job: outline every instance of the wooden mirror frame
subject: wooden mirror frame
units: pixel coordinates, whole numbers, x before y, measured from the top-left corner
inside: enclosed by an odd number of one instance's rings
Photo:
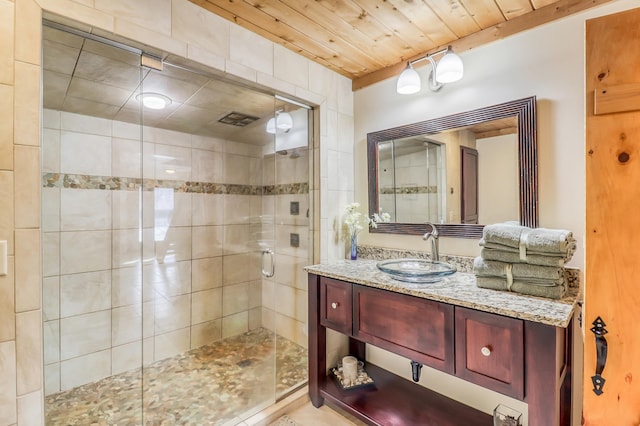
[[[530,97],[469,111],[379,131],[367,134],[368,177],[369,217],[379,210],[377,165],[379,160],[377,147],[379,142],[421,135],[435,134],[446,130],[469,126],[489,121],[517,116],[518,138],[520,223],[525,226],[538,227],[537,131],[536,126],[536,96]],[[476,224],[436,224],[439,234],[446,237],[467,238],[477,239],[481,237],[484,225]],[[426,223],[379,223],[377,228],[369,230],[373,233],[422,235],[430,230]]]

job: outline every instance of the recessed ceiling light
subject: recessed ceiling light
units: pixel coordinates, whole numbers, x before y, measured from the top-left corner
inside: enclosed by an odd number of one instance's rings
[[[145,107],[152,109],[164,109],[173,102],[169,97],[158,93],[148,92],[144,92],[136,95],[136,100],[141,101]]]

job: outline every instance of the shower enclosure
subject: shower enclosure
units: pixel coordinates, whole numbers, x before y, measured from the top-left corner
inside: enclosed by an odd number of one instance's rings
[[[43,27],[43,154],[42,163],[43,319],[46,424],[235,424],[306,383],[306,277],[302,268],[311,260],[309,178],[313,162],[311,156],[312,111],[303,105],[192,69],[178,58],[161,61],[136,49],[48,22]]]

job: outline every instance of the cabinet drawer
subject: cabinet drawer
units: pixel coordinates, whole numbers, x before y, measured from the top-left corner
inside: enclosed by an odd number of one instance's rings
[[[468,309],[456,307],[455,312],[456,340],[456,375],[461,378],[493,390],[518,399],[523,399],[524,393],[523,322],[520,320]]]
[[[420,298],[362,286],[354,285],[354,313],[353,334],[355,338],[449,373],[453,373],[454,369],[453,327],[454,321],[453,306]]]
[[[352,284],[334,279],[323,277],[320,283],[320,323],[324,326],[335,330],[345,334],[350,335],[352,330]]]

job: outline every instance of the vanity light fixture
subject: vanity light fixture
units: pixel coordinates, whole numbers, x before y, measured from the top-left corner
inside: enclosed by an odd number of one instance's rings
[[[413,67],[416,63],[427,60],[431,63],[432,69],[429,76],[429,89],[435,92],[440,90],[445,84],[457,81],[461,79],[463,75],[463,64],[459,56],[453,52],[450,45],[447,48],[414,60],[407,63],[407,66],[397,79],[397,94],[410,94],[417,93],[421,87],[420,77]],[[433,56],[444,54],[440,61],[436,64]]]
[[[290,131],[293,127],[293,120],[292,115],[285,111],[276,111],[276,117],[269,119],[266,126],[266,132],[271,134],[275,134],[278,129],[286,133]]]
[[[155,109],[159,110],[165,108],[172,103],[172,99],[168,97],[159,93],[149,92],[143,92],[135,96],[137,101],[141,101],[146,108]]]

